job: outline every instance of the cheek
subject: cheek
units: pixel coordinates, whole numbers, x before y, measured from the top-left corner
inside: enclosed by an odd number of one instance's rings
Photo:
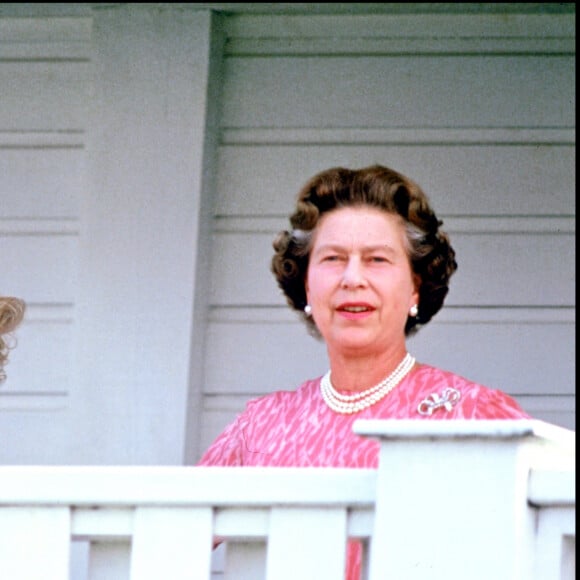
[[[310,299],[314,299],[320,294],[321,286],[321,282],[320,277],[315,270],[309,269],[306,274],[305,281],[304,285],[307,299],[308,299],[310,303]]]
[[[306,300],[308,304],[313,305],[321,302],[321,295],[319,286],[316,282],[312,283],[307,281],[305,284]]]
[[[317,318],[324,316],[331,303],[331,299],[328,292],[324,291],[320,284],[315,284],[310,286],[306,295],[307,303],[311,305],[313,309],[313,317],[315,312]]]

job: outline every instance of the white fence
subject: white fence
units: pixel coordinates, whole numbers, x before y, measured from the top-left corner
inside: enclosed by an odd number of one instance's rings
[[[203,580],[210,579],[214,538],[225,541],[223,570],[213,576],[229,580],[343,580],[347,537],[360,539],[365,547],[363,576],[371,580],[465,579],[476,580],[566,580],[575,578],[575,433],[538,421],[358,421],[355,431],[381,440],[380,469],[270,468],[0,466],[0,579],[5,580],[63,580],[71,578],[71,547],[74,541],[90,542],[86,576],[89,580]]]

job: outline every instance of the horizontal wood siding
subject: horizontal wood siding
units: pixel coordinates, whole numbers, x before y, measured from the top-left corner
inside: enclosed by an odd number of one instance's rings
[[[0,183],[0,293],[22,297],[28,305],[25,321],[18,333],[18,348],[11,353],[7,381],[0,387],[0,412],[7,412],[2,419],[2,439],[19,443],[3,447],[0,461],[18,461],[24,459],[34,446],[34,438],[23,437],[22,433],[44,433],[43,438],[56,444],[65,440],[65,412],[71,394],[74,363],[73,337],[77,288],[81,199],[87,188],[85,134],[92,75],[90,60],[91,18],[80,15],[76,17],[36,17],[0,17],[0,85],[1,89],[0,124],[0,172],[3,177]],[[44,411],[44,415],[17,415],[13,412]],[[48,461],[60,454],[51,451],[44,454]]]

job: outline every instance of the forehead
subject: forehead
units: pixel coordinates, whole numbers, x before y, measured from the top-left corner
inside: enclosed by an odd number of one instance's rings
[[[351,206],[332,210],[321,217],[315,229],[313,243],[314,247],[324,244],[345,245],[351,245],[355,243],[359,245],[378,245],[385,244],[391,246],[404,246],[404,228],[402,218],[397,214],[390,213],[378,208],[367,206],[349,207]]]

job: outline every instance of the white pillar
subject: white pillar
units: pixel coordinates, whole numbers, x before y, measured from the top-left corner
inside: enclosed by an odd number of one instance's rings
[[[213,97],[208,90],[212,41],[213,13],[181,5],[96,4],[93,11],[94,87],[88,137],[90,188],[84,195],[78,300],[79,388],[75,403],[80,409],[78,426],[75,430],[75,462],[117,464],[181,464],[184,458],[190,385],[200,390],[201,346],[194,352],[194,341],[204,336],[203,318],[204,261],[209,249],[207,191],[209,127],[207,114]]]
[[[460,578],[475,580],[528,580],[531,576],[533,534],[532,511],[527,504],[527,487],[528,465],[522,452],[533,433],[532,421],[448,421],[394,420],[390,421],[359,421],[355,426],[355,432],[380,439],[381,445],[374,532],[370,550],[370,579],[386,578],[397,580],[446,580]]]

